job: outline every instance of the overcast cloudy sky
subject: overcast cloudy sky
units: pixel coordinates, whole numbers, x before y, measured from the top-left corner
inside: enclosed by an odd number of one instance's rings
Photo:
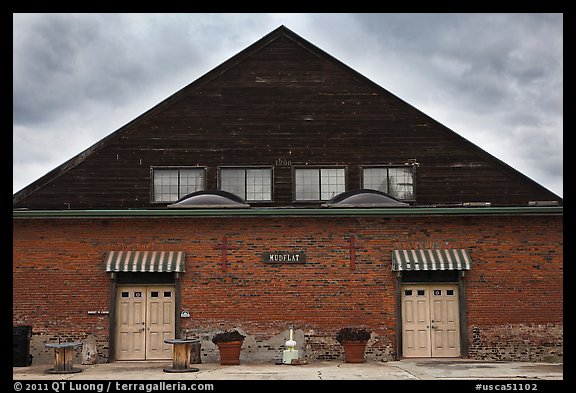
[[[557,194],[563,196],[563,15],[557,14],[257,14],[14,14],[13,19],[13,193],[21,189],[122,126],[270,32],[282,24],[378,84]]]

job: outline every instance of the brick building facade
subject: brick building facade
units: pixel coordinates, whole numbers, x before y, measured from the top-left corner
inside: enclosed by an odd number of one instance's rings
[[[203,361],[217,361],[218,355],[211,338],[215,332],[235,328],[246,336],[241,356],[246,361],[271,361],[280,357],[290,323],[294,326],[299,350],[306,359],[341,359],[343,350],[334,338],[338,329],[349,326],[367,327],[373,332],[365,353],[369,359],[386,360],[408,357],[468,357],[476,359],[562,361],[563,352],[563,200],[368,80],[282,26],[132,122],[14,195],[13,230],[13,324],[33,326],[32,353],[37,361],[51,361],[45,343],[73,339],[95,346],[99,361],[168,358],[170,348],[152,336],[201,338]],[[123,326],[136,319],[135,306],[143,298],[142,331]],[[140,355],[124,337],[141,333],[146,352]],[[167,330],[152,328],[158,315],[166,319]],[[159,354],[150,349],[152,342],[160,343]],[[412,317],[425,318],[419,326]]]
[[[562,216],[541,212],[528,215],[508,214],[473,214],[460,212],[449,216],[292,217],[249,216],[217,218],[195,217],[79,218],[59,219],[33,218],[16,220],[14,228],[14,317],[16,321],[34,326],[36,343],[67,337],[96,341],[101,359],[108,359],[109,315],[89,315],[88,311],[109,310],[111,280],[105,269],[103,250],[125,250],[128,243],[132,249],[147,250],[186,251],[186,272],[179,278],[181,310],[189,310],[191,318],[181,319],[179,329],[203,338],[204,356],[208,361],[218,359],[209,338],[218,330],[239,326],[253,345],[243,356],[264,361],[276,359],[282,348],[273,338],[284,334],[290,322],[305,336],[301,350],[311,359],[341,358],[341,349],[335,340],[336,331],[342,327],[359,324],[370,328],[374,332],[366,353],[369,358],[387,360],[399,357],[397,342],[398,320],[396,316],[398,279],[392,269],[391,250],[420,245],[468,249],[474,263],[463,279],[466,292],[466,330],[469,356],[476,359],[562,360],[562,282],[557,278],[562,268]],[[261,261],[262,250],[306,249],[306,264],[268,264]],[[225,235],[233,248],[229,251],[227,267],[223,270],[220,252],[216,248]],[[352,271],[347,243],[352,234],[358,242],[355,265]]]

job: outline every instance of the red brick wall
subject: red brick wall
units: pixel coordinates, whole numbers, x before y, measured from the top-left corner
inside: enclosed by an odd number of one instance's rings
[[[23,219],[14,221],[13,250],[13,323],[32,325],[35,334],[47,339],[72,334],[94,336],[99,344],[100,355],[105,358],[108,333],[108,317],[88,315],[91,310],[109,310],[110,279],[104,270],[103,254],[110,250],[177,250],[186,252],[186,271],[181,280],[181,308],[190,310],[191,318],[181,320],[181,328],[204,333],[238,326],[257,340],[265,340],[285,330],[290,321],[318,346],[308,345],[307,352],[315,356],[338,345],[332,338],[339,328],[351,325],[367,326],[374,332],[366,354],[375,359],[393,358],[396,348],[395,274],[391,270],[391,251],[396,248],[407,248],[427,242],[443,248],[467,248],[473,261],[472,269],[466,274],[467,312],[471,356],[484,356],[494,345],[503,326],[545,325],[562,330],[562,283],[563,245],[562,216],[499,216],[471,217],[447,216],[443,217],[340,218],[285,217],[80,219]],[[307,263],[300,265],[272,265],[262,262],[260,253],[279,250],[307,252]],[[225,235],[236,249],[228,251],[228,268],[222,272],[220,251],[215,249]],[[351,271],[347,238],[355,234],[359,247],[356,254],[356,269]],[[530,328],[516,334],[507,332],[508,341],[531,342]],[[561,357],[561,336],[550,344]]]

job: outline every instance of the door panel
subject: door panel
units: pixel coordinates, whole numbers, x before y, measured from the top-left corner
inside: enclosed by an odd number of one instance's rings
[[[402,352],[404,357],[460,357],[459,315],[458,292],[458,286],[454,284],[408,284],[402,286]]]
[[[120,288],[117,293],[117,324],[116,329],[117,333],[116,337],[117,349],[116,358],[119,360],[143,360],[145,357],[145,340],[144,327],[145,323],[144,318],[145,299],[141,294],[146,290],[142,287],[133,287],[129,288]]]
[[[458,287],[455,285],[434,285],[431,294],[433,300],[434,306],[431,313],[431,325],[435,334],[432,335],[432,357],[460,357],[459,321],[458,296]]]
[[[116,360],[135,360],[172,359],[172,346],[163,342],[164,340],[174,338],[175,326],[174,286],[122,286],[117,289],[116,342]]]
[[[402,293],[403,342],[403,354],[407,357],[426,357],[430,356],[430,328],[429,324],[430,316],[429,307],[427,299],[427,289],[422,286],[403,286]]]
[[[172,345],[164,343],[164,339],[174,338],[174,324],[175,306],[173,293],[174,289],[166,287],[148,287],[148,293],[147,342],[146,359],[168,359],[172,358]]]

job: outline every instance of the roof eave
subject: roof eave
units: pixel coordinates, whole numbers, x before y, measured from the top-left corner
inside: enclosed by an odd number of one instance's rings
[[[112,210],[13,210],[13,219],[40,218],[103,218],[116,217],[120,218],[157,217],[237,217],[241,216],[248,217],[268,216],[299,217],[321,217],[346,216],[350,217],[373,216],[472,216],[495,215],[563,215],[563,206],[520,206],[518,207],[440,207],[431,207],[357,208],[337,209],[315,208],[260,208],[238,209],[138,209]]]

